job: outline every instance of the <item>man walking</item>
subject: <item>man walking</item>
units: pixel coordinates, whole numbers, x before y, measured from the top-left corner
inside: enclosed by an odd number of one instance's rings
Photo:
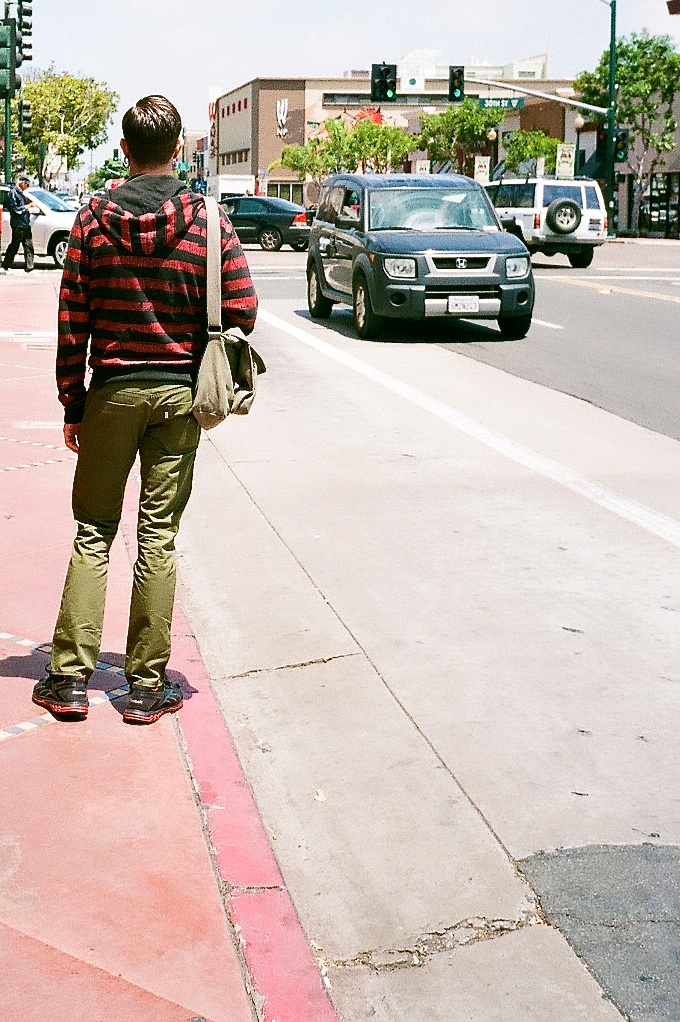
[[[130,179],[105,198],[95,199],[79,212],[72,230],[61,284],[56,374],[59,396],[65,410],[64,441],[78,456],[73,488],[73,511],[78,527],[53,640],[50,672],[33,690],[33,701],[62,719],[85,718],[88,708],[86,684],[96,666],[101,639],[109,551],[120,521],[126,479],[139,455],[141,487],[138,521],[138,555],[134,570],[125,666],[130,692],[123,719],[130,723],[150,723],[182,706],[182,691],[166,678],[175,583],[174,541],[190,492],[200,429],[191,411],[193,387],[207,338],[206,283],[206,215],[204,198],[190,192],[171,173],[182,144],[180,114],[165,97],[148,95],[124,114],[121,145],[130,165]],[[222,325],[252,332],[258,304],[245,258],[227,217],[221,212],[222,288]],[[87,392],[84,384],[89,339],[92,379]]]
[[[7,201],[10,213],[11,240],[4,257],[1,270],[6,273],[12,266],[20,245],[23,246],[26,273],[34,269],[34,251],[31,226],[31,212],[37,212],[38,207],[27,199],[24,193],[30,184],[30,180],[27,176],[23,175],[18,178],[18,182],[9,189]]]

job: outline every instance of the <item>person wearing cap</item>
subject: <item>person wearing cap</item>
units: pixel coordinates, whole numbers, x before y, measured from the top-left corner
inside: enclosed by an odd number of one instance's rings
[[[11,240],[4,257],[1,270],[6,273],[12,266],[20,245],[23,245],[26,272],[32,271],[34,267],[34,248],[32,239],[31,220],[30,212],[38,212],[38,207],[27,198],[24,193],[30,184],[30,179],[25,175],[21,175],[18,179],[18,183],[12,186],[8,194],[7,203],[10,213],[10,223],[12,234]]]

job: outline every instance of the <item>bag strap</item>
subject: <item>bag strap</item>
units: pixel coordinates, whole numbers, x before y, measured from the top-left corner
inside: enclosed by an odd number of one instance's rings
[[[205,201],[207,220],[207,274],[206,281],[208,328],[209,333],[222,333],[221,310],[221,229],[218,203],[214,197],[206,196]]]

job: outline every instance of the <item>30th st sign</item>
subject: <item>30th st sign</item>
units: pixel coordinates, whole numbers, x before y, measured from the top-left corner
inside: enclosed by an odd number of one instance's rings
[[[518,98],[480,98],[478,101],[479,108],[484,109],[515,110],[519,110],[524,109],[525,101],[523,96]]]

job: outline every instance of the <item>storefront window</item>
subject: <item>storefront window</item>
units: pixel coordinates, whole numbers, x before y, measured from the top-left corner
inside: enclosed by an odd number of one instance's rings
[[[642,233],[658,236],[679,239],[680,233],[679,199],[680,185],[680,173],[660,173],[652,176],[650,185],[641,202],[639,227]],[[631,190],[631,209],[632,207],[632,188]]]

